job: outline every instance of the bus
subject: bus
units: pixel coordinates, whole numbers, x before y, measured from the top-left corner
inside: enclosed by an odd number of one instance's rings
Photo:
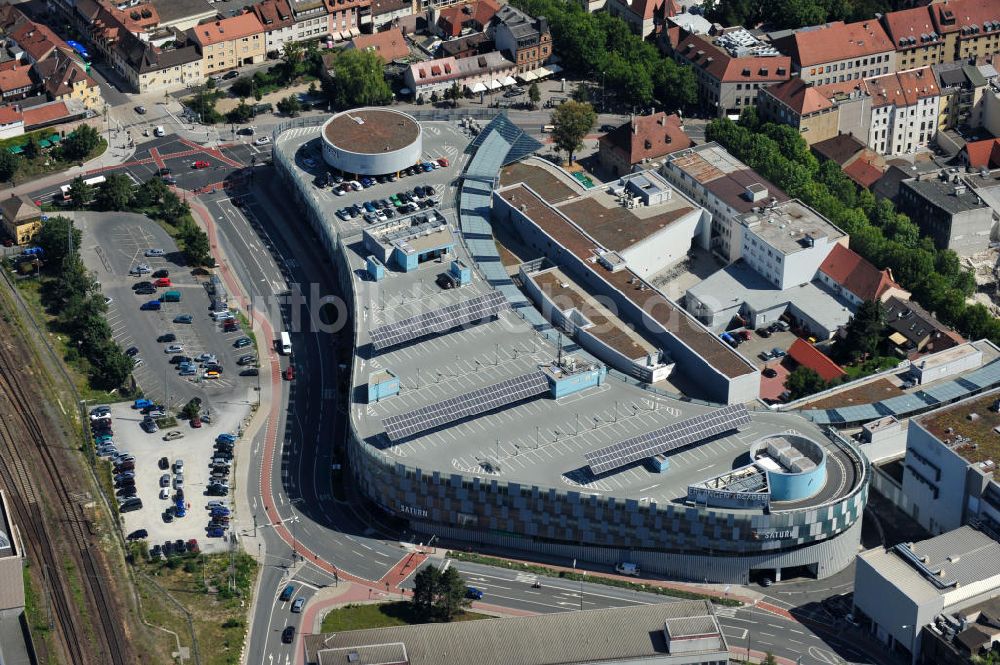
[[[69,203],[72,198],[70,194],[71,184],[60,186],[60,198],[63,203]],[[105,182],[107,177],[103,176],[96,176],[82,181],[86,184],[92,187],[96,187]]]
[[[89,73],[91,68],[91,59],[89,53],[86,48],[76,41],[68,40],[67,43],[80,58],[84,67],[86,72]]]
[[[289,333],[283,330],[280,335],[280,351],[283,355],[287,355],[291,354],[291,345]]]

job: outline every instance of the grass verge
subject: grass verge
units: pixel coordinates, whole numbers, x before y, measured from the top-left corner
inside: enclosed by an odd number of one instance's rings
[[[737,607],[744,604],[737,600],[670,588],[665,588],[651,584],[645,584],[619,579],[560,570],[540,565],[523,563],[472,553],[449,551],[448,557],[457,560],[503,568],[516,568],[521,571],[549,577],[555,577],[576,581],[582,581],[627,589],[638,592],[645,592],[680,599],[707,600],[717,605]]]
[[[418,620],[413,614],[410,603],[406,600],[386,603],[374,604],[353,604],[333,610],[324,617],[322,624],[322,633],[343,631],[418,624],[423,622]],[[452,621],[468,621],[491,618],[490,616],[474,612],[465,611],[457,615]]]
[[[177,604],[190,614],[197,641],[200,660],[204,665],[237,665],[245,636],[246,608],[250,602],[257,566],[253,558],[243,553],[235,554],[231,567],[229,554],[175,556],[165,561],[147,561],[145,554],[148,550],[143,543],[132,548],[133,559],[136,563],[138,587],[142,601],[144,620],[160,629],[156,641],[166,654],[175,651],[179,639],[181,646],[191,646],[190,631],[186,617]],[[173,603],[167,594],[178,602]]]

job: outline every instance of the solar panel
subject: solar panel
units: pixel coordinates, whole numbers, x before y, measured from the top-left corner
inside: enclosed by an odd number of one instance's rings
[[[371,344],[379,350],[431,334],[445,331],[464,324],[483,320],[496,314],[506,306],[506,300],[502,294],[496,291],[458,303],[375,328],[370,331]]]
[[[492,410],[499,407],[539,395],[549,390],[548,380],[544,372],[539,371],[517,377],[459,396],[406,413],[383,419],[382,424],[390,440],[397,441],[421,432],[474,415]]]
[[[600,474],[657,454],[676,449],[721,433],[751,424],[750,416],[744,405],[738,404],[724,407],[711,412],[675,423],[654,431],[631,438],[585,455],[591,470],[594,474]]]

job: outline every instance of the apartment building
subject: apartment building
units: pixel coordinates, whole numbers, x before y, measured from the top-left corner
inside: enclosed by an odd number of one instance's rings
[[[790,55],[793,69],[803,81],[819,85],[849,81],[887,74],[895,71],[896,49],[881,23],[873,19],[849,24],[839,21],[807,28],[775,37],[774,44],[781,51]]]
[[[653,34],[659,27],[663,26],[667,17],[678,13],[676,4],[669,0],[607,0],[606,7],[610,15],[618,17],[627,23],[632,31],[644,39]]]
[[[758,93],[757,109],[760,116],[765,121],[785,124],[798,129],[804,140],[811,145],[837,136],[839,131],[839,113],[835,104],[812,85],[804,82],[796,77],[784,82],[772,85],[762,89]]]
[[[679,63],[690,65],[695,73],[699,94],[703,107],[718,117],[739,115],[742,109],[755,104],[760,90],[789,80],[791,73],[791,61],[789,57],[780,54],[777,49],[757,38],[743,28],[739,28],[714,35],[683,34],[672,54]]]
[[[994,0],[947,0],[928,5],[935,28],[935,32],[945,37],[945,53],[943,61],[969,61],[1000,52],[1000,8]]]
[[[537,69],[546,63],[552,55],[552,39],[547,19],[543,17],[533,18],[510,5],[503,5],[492,19],[488,32],[493,38],[496,48],[517,65],[518,73],[523,73]]]
[[[295,23],[288,0],[263,0],[246,9],[253,13],[264,28],[265,42],[265,52],[270,57],[280,56],[285,44],[294,41],[295,33],[294,25]]]
[[[62,51],[56,51],[48,58],[35,64],[34,71],[42,82],[41,88],[50,101],[67,101],[74,100],[81,103],[86,108],[97,113],[103,109],[104,101],[98,85],[75,59]]]
[[[997,226],[1000,214],[983,200],[993,198],[992,194],[1000,193],[997,178],[987,171],[985,175],[971,175],[963,177],[956,167],[951,171],[930,172],[901,182],[897,199],[899,210],[907,215],[920,227],[921,233],[933,239],[935,246],[941,249],[951,249],[961,256],[969,256],[985,250],[989,245],[993,231]]]
[[[602,171],[616,178],[631,173],[638,165],[662,158],[668,154],[689,148],[693,143],[683,130],[680,117],[675,114],[669,115],[663,111],[645,116],[633,116],[628,122],[601,136],[598,156]]]
[[[288,0],[293,18],[293,35],[291,41],[299,42],[311,39],[318,39],[328,34],[330,30],[329,12],[324,0]]]
[[[263,61],[266,56],[266,40],[263,26],[255,14],[251,12],[197,26],[189,30],[187,34],[196,47],[201,57],[201,75],[204,77],[238,67]]]
[[[937,65],[932,68],[940,90],[940,99],[938,123],[939,131],[961,127],[976,128],[983,126],[987,93],[989,89],[991,81],[997,78],[996,70],[990,65],[975,66],[962,62],[950,62]]]
[[[865,81],[872,101],[868,140],[869,147],[883,155],[898,155],[910,153],[928,144],[937,133],[940,91],[930,66],[873,78]]]
[[[353,39],[361,34],[361,26],[371,22],[371,10],[372,0],[325,0],[329,34],[333,41]]]
[[[929,66],[948,61],[944,35],[938,34],[928,7],[924,6],[886,13],[881,21],[896,50],[896,70],[901,71],[914,68]]]

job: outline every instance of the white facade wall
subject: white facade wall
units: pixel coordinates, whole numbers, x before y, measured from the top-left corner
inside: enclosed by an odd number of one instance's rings
[[[646,277],[661,270],[686,257],[693,238],[701,247],[707,247],[709,231],[708,223],[703,223],[702,210],[696,209],[670,224],[665,228],[619,253],[624,258],[631,269],[642,277]]]
[[[834,244],[828,237],[814,237],[814,245],[786,254],[774,246],[764,237],[756,232],[751,226],[743,230],[742,256],[748,265],[771,282],[778,288],[783,290],[809,282],[813,280],[821,265],[832,249]]]
[[[903,106],[890,105],[873,107],[871,111],[871,120],[868,133],[868,147],[883,155],[898,155],[911,153],[920,148],[925,147],[936,137],[937,120],[940,96],[921,98],[915,105]]]
[[[966,481],[969,465],[967,461],[948,448],[932,434],[911,419],[907,437],[907,450],[904,462],[903,491],[912,504],[911,516],[932,534],[938,534],[962,526],[967,493]]]

